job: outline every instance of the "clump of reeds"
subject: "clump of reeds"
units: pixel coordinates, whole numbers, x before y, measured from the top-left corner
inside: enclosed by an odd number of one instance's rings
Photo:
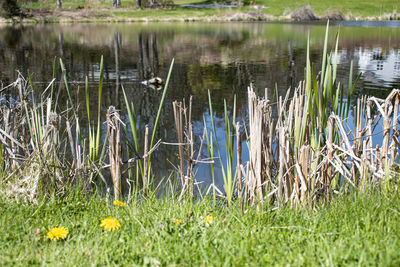
[[[350,69],[347,88],[336,79],[337,66],[336,62],[338,47],[338,36],[337,34],[334,52],[328,53],[328,23],[326,31],[321,70],[317,72],[309,59],[309,47],[307,52],[306,78],[293,91],[288,90],[285,96],[276,96],[275,102],[269,97],[267,88],[264,97],[257,96],[251,85],[248,89],[248,140],[249,162],[241,162],[241,135],[238,123],[236,127],[236,153],[237,165],[236,172],[230,172],[233,160],[233,134],[230,129],[227,110],[225,105],[226,138],[225,142],[227,159],[225,164],[220,160],[224,181],[225,195],[228,205],[234,196],[232,188],[236,188],[236,195],[242,205],[274,204],[289,203],[293,206],[313,204],[322,200],[328,200],[335,194],[350,187],[363,190],[368,186],[383,186],[388,189],[394,176],[393,170],[398,163],[399,136],[398,127],[399,98],[400,90],[394,89],[386,99],[364,96],[356,100],[353,113],[353,126],[348,121],[352,96],[361,73],[353,83],[352,62]],[[214,157],[213,139],[218,152],[219,147],[214,124],[211,100],[209,98],[211,119],[214,135],[206,135],[209,156]],[[380,144],[373,144],[373,137],[378,135],[383,132]],[[214,177],[214,167],[212,163],[211,168]],[[235,111],[233,117],[235,122]]]
[[[279,116],[277,122],[271,119],[272,104],[264,98],[258,99],[250,86],[249,91],[249,133],[250,145],[249,150],[250,156],[249,169],[245,179],[248,201],[253,205],[256,201],[263,203],[267,198],[284,202],[289,202],[294,205],[303,204],[329,196],[341,189],[349,186],[364,189],[366,185],[387,184],[393,176],[391,172],[397,161],[399,145],[398,140],[398,115],[400,90],[394,89],[386,99],[378,99],[374,97],[364,97],[358,100],[355,109],[355,116],[354,125],[349,125],[339,115],[332,112],[327,119],[327,128],[321,129],[317,140],[312,130],[311,114],[307,112],[308,95],[302,82],[290,101],[286,98],[278,101]],[[374,146],[372,140],[379,132],[383,133],[382,143]],[[379,113],[371,118],[371,110],[374,105]]]
[[[60,63],[62,74],[59,90],[64,89],[60,86],[64,83],[69,99],[66,111],[59,111],[58,102],[58,94],[54,87],[56,64],[55,60],[53,71],[53,79],[39,97],[29,76],[27,81],[20,73],[16,82],[1,90],[4,101],[1,106],[2,117],[0,121],[0,129],[1,155],[3,162],[2,171],[10,173],[5,180],[7,195],[24,199],[30,201],[36,201],[37,197],[41,195],[56,196],[66,193],[68,188],[74,184],[89,188],[93,178],[98,176],[104,179],[100,172],[102,165],[100,158],[92,155],[99,155],[100,142],[97,141],[98,147],[93,149],[93,142],[94,136],[89,125],[89,148],[87,148],[87,138],[82,136],[80,122],[75,106],[72,100],[66,75],[66,71],[61,60]],[[70,112],[74,113],[72,117],[67,116]],[[99,125],[97,135],[100,140]],[[63,116],[57,115],[61,113],[65,114]],[[15,90],[19,94],[14,94]]]
[[[4,93],[4,101],[1,110],[3,116],[0,122],[1,141],[2,151],[1,155],[3,163],[2,170],[12,173],[6,180],[12,182],[8,184],[7,195],[12,196],[20,196],[28,200],[34,200],[41,191],[47,193],[53,193],[57,194],[61,192],[66,182],[64,178],[64,165],[59,156],[60,145],[59,144],[59,131],[58,126],[60,122],[60,118],[56,112],[52,103],[51,98],[46,98],[37,103],[32,85],[19,74],[16,82],[10,85],[8,89],[17,89],[18,95],[13,95]],[[46,90],[52,87],[53,81],[49,85]]]
[[[363,97],[357,100],[354,110],[354,125],[350,126],[347,120],[349,112],[351,97],[355,87],[351,79],[353,71],[350,71],[346,97],[344,87],[336,80],[336,68],[337,40],[334,54],[326,54],[328,27],[327,28],[321,72],[316,73],[307,57],[306,80],[300,83],[290,97],[289,91],[283,99],[280,95],[275,107],[266,94],[265,98],[258,98],[250,85],[248,92],[249,124],[249,164],[244,180],[246,188],[246,201],[251,204],[275,201],[279,203],[290,203],[294,205],[311,203],[328,197],[342,189],[349,187],[365,189],[367,185],[381,184],[388,186],[393,176],[392,171],[397,160],[399,146],[398,135],[399,90],[393,90],[385,100],[374,97]],[[382,144],[373,145],[373,136],[383,132]],[[272,112],[274,108],[278,111],[278,116],[273,119]],[[371,112],[374,107],[379,113],[372,118]]]

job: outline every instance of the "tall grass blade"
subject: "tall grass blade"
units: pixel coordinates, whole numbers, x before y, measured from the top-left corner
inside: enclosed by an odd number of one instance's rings
[[[103,56],[101,56],[100,67],[100,72],[98,90],[98,110],[97,125],[97,129],[95,147],[94,153],[95,157],[95,162],[99,160],[101,161],[102,156],[104,153],[104,148],[102,152],[102,153],[103,154],[99,156],[100,141],[101,131],[101,100],[102,96],[103,78],[103,72],[104,68],[103,61]]]
[[[129,121],[132,132],[132,136],[134,143],[135,154],[138,154],[139,148],[139,142],[137,132],[137,123],[135,111],[133,102],[130,105],[125,91],[125,89],[123,85],[121,86],[124,98],[125,104],[127,109]],[[139,172],[140,170],[140,175],[143,176],[143,170],[142,161],[143,160],[139,159],[136,162],[136,185],[138,185],[139,177]],[[130,157],[129,154],[128,157]]]
[[[166,82],[164,87],[162,97],[159,106],[155,122],[153,128],[153,130],[149,147],[150,150],[153,146],[155,137],[157,129],[158,123],[163,106],[167,91],[171,75],[174,63],[174,59],[172,59],[167,77]],[[149,167],[148,175],[150,175],[151,159],[151,153],[148,157],[148,169]]]
[[[327,51],[328,34],[329,30],[329,19],[327,22],[325,34],[324,45],[322,58],[321,75],[321,80],[323,83],[324,79],[326,66],[327,62],[326,63]]]

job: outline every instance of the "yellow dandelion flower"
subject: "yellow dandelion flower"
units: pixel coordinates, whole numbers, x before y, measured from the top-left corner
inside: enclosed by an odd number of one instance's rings
[[[177,219],[176,220],[175,219],[173,223],[178,226],[182,224],[183,222],[183,220]]]
[[[114,206],[125,207],[126,207],[126,204],[123,202],[116,200],[114,200],[113,203]]]
[[[69,233],[69,231],[67,228],[63,227],[55,227],[51,229],[50,230],[47,234],[46,237],[51,240],[54,241],[58,240],[62,240],[66,239]]]
[[[212,224],[215,220],[217,218],[215,218],[211,216],[207,216],[204,218],[204,222],[208,224]]]
[[[101,222],[100,227],[102,227],[107,231],[114,231],[120,228],[121,226],[120,221],[119,223],[118,219],[111,217],[110,217],[103,219]]]

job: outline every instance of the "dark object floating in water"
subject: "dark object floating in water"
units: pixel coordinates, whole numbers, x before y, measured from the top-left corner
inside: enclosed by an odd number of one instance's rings
[[[163,80],[161,78],[157,77],[154,77],[147,80],[141,82],[142,84],[147,86],[153,89],[158,90],[162,89],[163,84]]]

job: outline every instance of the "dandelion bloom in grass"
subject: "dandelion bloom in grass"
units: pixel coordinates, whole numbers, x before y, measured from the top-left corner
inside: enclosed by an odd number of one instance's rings
[[[101,222],[100,227],[102,227],[107,231],[114,231],[120,228],[121,226],[121,225],[118,219],[111,217],[110,217],[103,219]]]
[[[123,202],[116,200],[114,200],[113,203],[114,206],[125,207],[126,207],[126,204]]]
[[[54,241],[58,240],[62,240],[66,239],[69,233],[69,231],[67,228],[63,227],[55,227],[51,229],[50,230],[47,234],[46,237],[51,240]]]
[[[179,226],[180,225],[183,223],[183,220],[177,219],[175,220],[174,220],[173,224],[174,222],[174,224]]]
[[[204,218],[204,222],[208,224],[212,224],[215,220],[217,218],[215,218],[211,216],[207,216]]]

